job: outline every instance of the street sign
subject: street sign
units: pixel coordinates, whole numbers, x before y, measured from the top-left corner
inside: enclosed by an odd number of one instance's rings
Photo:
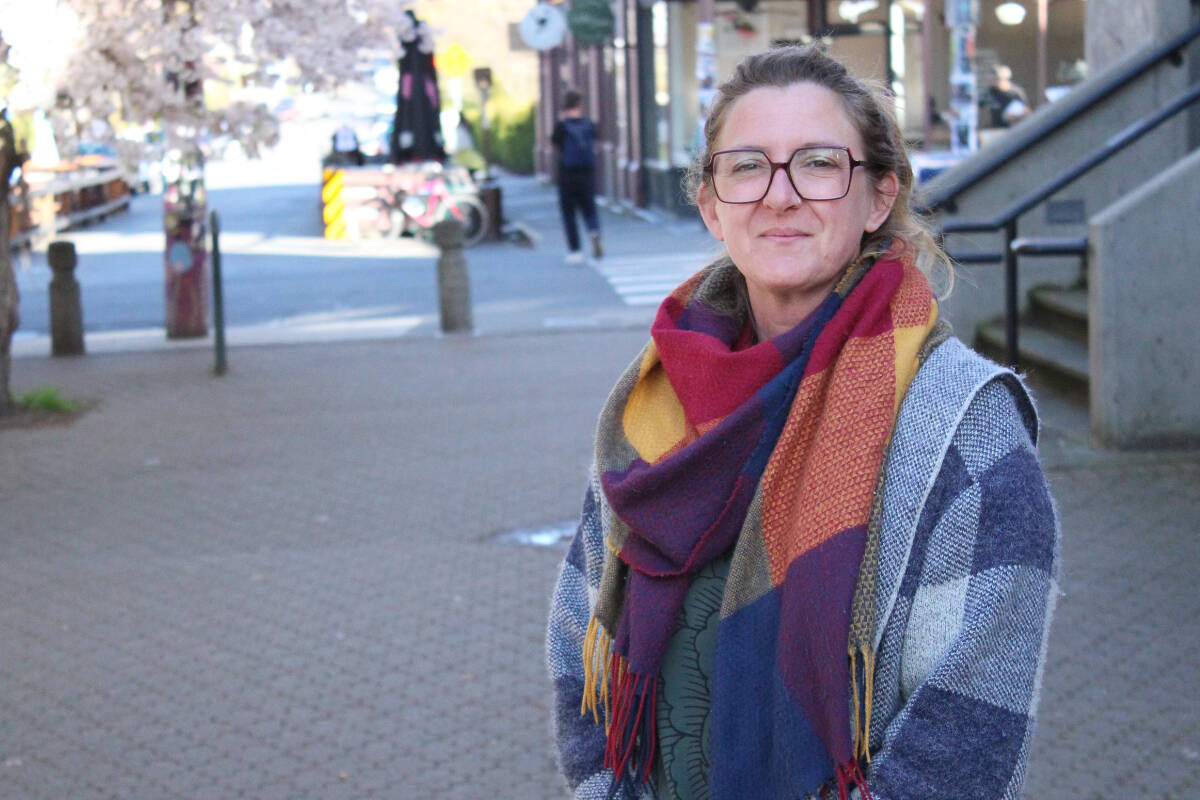
[[[452,43],[443,51],[436,56],[435,65],[439,72],[449,78],[461,78],[466,76],[470,69],[472,61],[466,50],[459,43]]]
[[[615,19],[607,0],[576,0],[567,16],[568,26],[576,39],[585,44],[601,44],[614,31]]]
[[[538,2],[525,16],[519,24],[518,28],[521,38],[534,50],[547,50],[559,46],[565,37],[567,26],[566,19],[561,10],[554,6]]]

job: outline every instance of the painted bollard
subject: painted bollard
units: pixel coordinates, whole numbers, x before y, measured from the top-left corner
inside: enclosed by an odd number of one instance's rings
[[[206,242],[206,193],[204,183],[203,154],[193,145],[186,148],[173,150],[164,161],[164,225],[166,244],[164,258],[166,318],[167,338],[195,338],[207,335],[208,311],[208,254]]]

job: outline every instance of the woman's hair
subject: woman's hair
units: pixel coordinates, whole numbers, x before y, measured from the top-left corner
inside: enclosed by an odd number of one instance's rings
[[[788,45],[749,56],[739,64],[730,80],[720,86],[704,127],[704,148],[690,167],[685,178],[685,192],[695,203],[700,187],[710,179],[706,170],[732,103],[754,90],[765,87],[785,88],[798,83],[811,83],[827,88],[840,97],[848,116],[860,134],[866,152],[854,156],[869,163],[865,168],[875,186],[890,171],[898,177],[898,190],[889,216],[875,232],[864,234],[858,260],[884,255],[894,241],[899,241],[910,251],[921,269],[931,276],[941,268],[951,283],[953,274],[948,258],[924,222],[912,211],[913,174],[902,135],[894,114],[891,94],[882,85],[857,79],[850,75],[844,65],[815,46]]]

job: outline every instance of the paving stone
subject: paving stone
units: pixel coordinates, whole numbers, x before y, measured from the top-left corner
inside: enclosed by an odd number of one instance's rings
[[[578,513],[596,413],[611,383],[643,342],[639,331],[586,332],[235,349],[227,378],[213,379],[206,352],[182,351],[17,361],[13,378],[16,391],[47,385],[99,404],[71,426],[0,432],[0,796],[7,798],[256,798],[423,798],[551,800],[566,797],[549,740],[550,691],[541,653],[545,614],[562,550],[495,544],[498,531],[567,521]],[[1193,698],[1200,651],[1200,597],[1195,590],[1195,565],[1200,562],[1200,455],[1122,455],[1087,450],[1076,419],[1048,402],[1049,473],[1064,525],[1064,573],[1026,796],[1096,798],[1121,796],[1194,797],[1200,787],[1200,713]]]

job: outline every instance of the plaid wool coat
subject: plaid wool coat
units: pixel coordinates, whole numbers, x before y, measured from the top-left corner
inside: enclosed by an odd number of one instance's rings
[[[876,606],[875,670],[868,784],[876,800],[1011,800],[1020,796],[1034,729],[1036,707],[1059,566],[1057,515],[1035,450],[1039,425],[1031,399],[1018,378],[951,338],[936,348],[921,367],[902,404],[886,459]],[[606,798],[612,774],[603,768],[604,726],[579,713],[584,682],[582,643],[596,598],[604,555],[603,498],[594,469],[580,524],[561,569],[552,602],[547,635],[547,657],[555,693],[555,729],[560,768],[576,800]],[[744,787],[743,798],[760,798],[753,787]]]

